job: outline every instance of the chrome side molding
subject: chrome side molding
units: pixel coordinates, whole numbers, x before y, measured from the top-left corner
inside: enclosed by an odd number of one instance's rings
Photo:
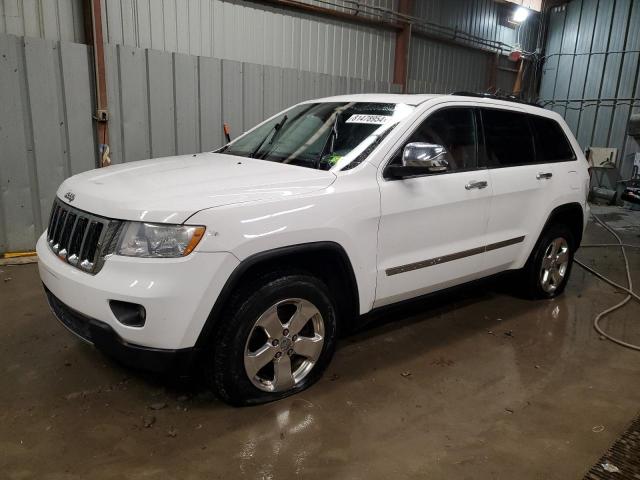
[[[520,243],[524,240],[525,236],[521,236],[471,249],[458,252],[417,262],[400,266],[390,268],[385,270],[386,275],[390,276],[415,270],[437,265],[479,254],[489,251]]]

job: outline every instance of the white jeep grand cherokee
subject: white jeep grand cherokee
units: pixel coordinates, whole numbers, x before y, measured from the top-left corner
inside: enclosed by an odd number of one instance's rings
[[[216,152],[140,161],[82,173],[66,180],[57,191],[48,229],[37,242],[40,274],[53,312],[69,330],[120,361],[142,369],[184,371],[197,363],[210,387],[226,402],[238,405],[266,402],[298,392],[315,383],[331,359],[339,332],[357,325],[361,315],[373,309],[508,270],[518,270],[523,289],[534,298],[552,298],[563,291],[587,220],[588,165],[576,141],[559,114],[532,106],[473,95],[416,95],[364,94],[340,96],[303,102],[265,121]]]

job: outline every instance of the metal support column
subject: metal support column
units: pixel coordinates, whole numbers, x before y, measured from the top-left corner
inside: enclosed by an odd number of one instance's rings
[[[407,22],[402,22],[400,30],[396,34],[396,39],[394,59],[394,68],[393,83],[402,85],[402,92],[407,94],[407,84],[409,60],[409,53],[411,38],[411,24]],[[400,0],[398,6],[400,14],[410,15],[413,7],[412,0]]]
[[[87,44],[91,45],[94,59],[94,74],[96,98],[96,111],[94,118],[96,125],[96,132],[98,147],[98,167],[104,167],[110,165],[109,135],[108,124],[109,119],[104,48],[104,40],[102,26],[102,12],[100,0],[86,0],[84,13],[85,17],[85,28],[87,39]]]

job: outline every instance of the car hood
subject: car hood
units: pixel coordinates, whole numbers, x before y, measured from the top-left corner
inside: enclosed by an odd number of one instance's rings
[[[181,223],[194,213],[200,210],[231,204],[254,201],[267,201],[307,193],[326,188],[336,179],[335,175],[331,172],[267,161],[215,153],[202,153],[126,163],[85,172],[67,179],[59,188],[57,194],[59,199],[77,208],[95,214],[118,219],[170,223]]]

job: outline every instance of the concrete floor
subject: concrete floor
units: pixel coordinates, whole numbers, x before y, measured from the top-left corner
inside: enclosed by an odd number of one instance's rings
[[[512,296],[503,282],[491,282],[459,293],[384,312],[373,327],[341,341],[333,362],[321,382],[300,395],[261,407],[234,409],[193,388],[176,386],[123,369],[68,334],[48,312],[35,265],[0,266],[0,477],[12,479],[111,479],[216,478],[277,479],[290,477],[352,479],[457,478],[579,479],[638,413],[640,402],[640,354],[599,339],[591,326],[593,314],[618,301],[622,295],[576,266],[565,295],[553,301],[529,302]],[[605,324],[611,333],[640,344],[640,306],[632,302]],[[621,255],[614,249],[582,249],[577,256],[618,281],[624,282]],[[638,216],[607,214],[629,242],[640,243]],[[590,224],[585,242],[611,241],[604,229]],[[640,285],[640,251],[630,253],[636,283]]]

